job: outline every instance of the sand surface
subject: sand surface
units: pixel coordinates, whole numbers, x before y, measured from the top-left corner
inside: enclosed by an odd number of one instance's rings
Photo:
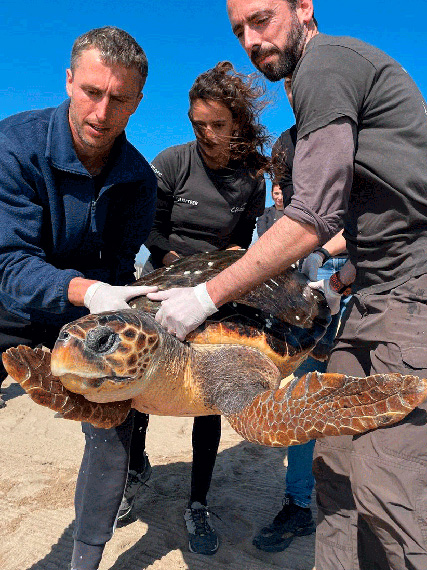
[[[251,444],[242,440],[223,419],[223,433],[209,497],[209,505],[214,513],[213,522],[220,536],[221,544],[217,553],[210,557],[189,553],[183,515],[188,499],[191,463],[191,441],[192,419],[151,416],[147,439],[147,450],[153,468],[151,480],[138,496],[132,522],[117,530],[105,550],[100,570],[275,570],[312,570],[314,563],[314,535],[296,538],[285,552],[273,554],[261,552],[251,544],[252,538],[261,526],[269,523],[280,508],[284,490],[286,463],[286,449],[273,449]],[[0,410],[0,444],[1,448],[0,481],[0,570],[67,570],[71,555],[74,513],[73,504],[74,489],[83,449],[83,436],[79,423],[55,417],[54,412],[33,403],[17,383],[7,379],[3,386],[7,407]]]

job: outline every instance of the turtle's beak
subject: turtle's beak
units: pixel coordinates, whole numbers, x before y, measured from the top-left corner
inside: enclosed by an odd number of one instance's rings
[[[110,382],[125,383],[130,377],[126,374],[120,374],[118,363],[114,357],[114,353],[120,344],[120,336],[107,326],[98,326],[88,331],[85,335],[78,334],[70,327],[64,328],[60,333],[52,352],[51,365],[52,374],[60,378],[64,386],[71,391],[84,394],[88,391],[99,389],[107,378]]]
[[[60,334],[56,342],[52,352],[51,367],[52,373],[56,376],[61,377],[67,374],[95,378],[114,375],[110,366],[106,366],[105,355],[111,353],[113,344],[119,344],[120,340],[111,330],[108,334],[104,329],[96,335],[97,330],[91,331],[82,338],[73,334],[70,330],[63,329]],[[107,327],[100,327],[103,329]]]

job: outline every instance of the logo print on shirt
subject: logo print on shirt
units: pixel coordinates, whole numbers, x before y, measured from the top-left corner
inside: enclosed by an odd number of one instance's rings
[[[160,177],[162,177],[163,176],[161,172],[151,163],[150,162],[150,166],[154,172],[154,173]]]
[[[242,212],[244,211],[247,204],[248,203],[245,203],[241,206],[236,206],[231,208],[231,213],[235,213]]]
[[[199,202],[194,200],[191,200],[180,197],[179,197],[175,199],[176,202],[185,203],[190,205],[197,206]]]

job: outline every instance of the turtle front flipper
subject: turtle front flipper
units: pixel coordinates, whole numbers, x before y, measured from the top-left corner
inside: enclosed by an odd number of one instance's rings
[[[328,436],[353,435],[396,423],[402,419],[427,398],[427,380],[415,376],[395,374],[380,374],[362,378],[358,378],[337,374],[324,374],[313,372],[291,382],[284,388],[262,392],[241,412],[226,416],[232,427],[243,437],[249,441],[275,447],[289,446]]]
[[[3,363],[7,372],[14,380],[20,384],[34,402],[60,413],[64,418],[79,421],[86,421],[100,428],[110,428],[120,425],[126,418],[131,408],[131,400],[102,404],[91,402],[80,395],[72,393],[63,386],[58,378],[52,375],[50,365],[51,353],[38,348],[32,349],[27,346],[21,345],[16,348],[11,348],[2,354]]]

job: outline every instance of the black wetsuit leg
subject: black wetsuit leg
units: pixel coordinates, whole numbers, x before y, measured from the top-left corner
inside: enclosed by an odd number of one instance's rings
[[[198,501],[204,505],[207,505],[207,494],[209,490],[221,435],[221,416],[213,415],[215,416],[202,416],[194,418],[192,437],[193,453],[193,458],[191,478],[191,491],[189,504]]]

